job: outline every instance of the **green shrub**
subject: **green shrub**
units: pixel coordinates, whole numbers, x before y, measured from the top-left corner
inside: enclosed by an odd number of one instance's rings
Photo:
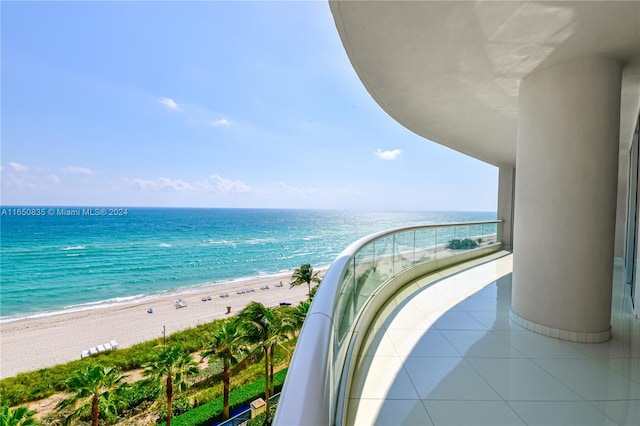
[[[221,420],[223,409],[223,398],[220,397],[172,419],[172,425],[177,426],[208,426],[216,421]],[[264,378],[249,384],[235,390],[230,393],[230,411],[232,412],[242,407],[247,406],[254,400],[264,396]],[[286,376],[287,369],[283,369],[274,375],[274,380],[276,392],[280,392]]]
[[[250,419],[246,422],[246,426],[262,426],[265,424],[266,418],[266,413],[260,413],[255,417]],[[276,408],[276,404],[270,406],[271,419],[273,419],[275,415]]]
[[[172,406],[172,419],[182,414],[187,412],[193,408],[187,396],[182,396],[173,401]],[[163,403],[163,407],[160,409],[157,421],[161,422],[165,422],[167,417],[167,405]]]
[[[246,426],[263,426],[266,420],[266,413],[260,413],[255,417],[250,419],[246,422]]]
[[[155,401],[160,393],[161,388],[158,383],[152,381],[147,379],[148,380],[140,380],[133,383],[123,391],[123,399],[129,409],[134,408],[147,401]]]

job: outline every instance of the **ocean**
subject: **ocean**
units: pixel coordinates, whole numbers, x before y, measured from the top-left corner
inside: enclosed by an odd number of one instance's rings
[[[371,233],[398,227],[428,224],[491,220],[496,218],[496,212],[368,212],[312,210],[256,209],[142,208],[13,207],[0,207],[0,320],[4,321],[31,315],[46,315],[62,310],[88,309],[108,303],[113,304],[160,293],[209,284],[276,275],[291,271],[305,262],[316,268],[326,267],[352,242]]]

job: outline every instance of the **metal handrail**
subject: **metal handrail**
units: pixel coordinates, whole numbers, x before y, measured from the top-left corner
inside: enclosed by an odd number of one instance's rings
[[[353,349],[352,340],[361,314],[373,296],[387,283],[415,269],[422,270],[422,265],[432,263],[441,268],[455,258],[476,252],[478,256],[488,251],[498,251],[501,247],[502,221],[493,221],[454,223],[397,228],[376,233],[360,239],[345,249],[329,267],[315,296],[300,334],[282,391],[279,407],[274,418],[274,425],[330,425],[341,424],[343,420],[345,394],[350,386],[345,371]],[[470,245],[477,244],[479,248],[452,249],[447,246],[455,246],[455,240]]]

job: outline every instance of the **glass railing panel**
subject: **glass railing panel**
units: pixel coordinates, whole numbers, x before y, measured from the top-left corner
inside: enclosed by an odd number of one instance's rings
[[[483,235],[484,233],[483,241],[485,241],[485,245],[489,245],[497,243],[498,231],[498,225],[502,224],[488,223],[490,224],[482,224],[483,230]]]
[[[466,251],[473,249],[477,247],[477,243],[472,237],[471,239],[470,227],[466,225],[461,226],[457,226],[453,227],[453,238],[448,243],[448,247],[452,252],[450,253],[451,255]]]
[[[454,227],[439,227],[435,228],[436,234],[436,258],[439,259],[450,256],[449,249],[449,244],[455,237]]]
[[[476,248],[479,247],[486,245],[484,241],[484,236],[483,227],[480,223],[479,225],[469,225],[469,238],[470,238],[477,244]]]
[[[436,259],[436,229],[432,228],[422,229],[415,230],[415,256],[414,265],[415,265]]]
[[[333,312],[330,319],[331,336],[324,334],[319,337],[332,342],[333,350],[332,362],[316,374],[318,382],[324,383],[326,391],[317,393],[318,403],[326,403],[326,392],[330,394],[328,410],[331,416],[340,414],[341,407],[339,403],[341,387],[347,379],[344,375],[351,340],[358,318],[363,308],[377,289],[385,282],[403,271],[416,265],[454,255],[475,248],[499,243],[502,230],[502,222],[471,224],[448,224],[391,231],[367,238],[348,248],[341,256],[341,261],[333,264],[329,272],[336,266],[336,274],[332,275],[332,280],[320,288],[330,289],[328,293],[322,293],[320,308],[314,324],[319,324],[327,318],[327,308]],[[292,362],[290,369],[298,368],[305,372],[299,375],[309,374],[308,365],[304,364],[296,365]],[[311,415],[304,406],[304,410],[300,408],[300,416]],[[313,335],[309,337],[303,333],[299,338],[314,339]],[[316,299],[310,309],[310,315],[314,313]],[[475,242],[476,246],[469,242]]]
[[[416,232],[412,230],[411,231],[401,232],[395,235],[394,247],[393,274],[397,274],[409,268],[415,264],[416,244]]]
[[[394,243],[396,233],[388,236],[382,237],[375,241],[375,262],[374,269],[369,272],[366,281],[365,288],[362,294],[369,296],[384,282],[389,279],[394,275]]]
[[[354,301],[356,276],[355,265],[355,261],[351,261],[345,269],[340,282],[340,290],[334,315],[334,324],[336,324],[336,342],[338,347],[344,341],[355,316],[355,305]],[[338,348],[334,350],[337,352]]]
[[[371,242],[362,248],[355,256],[355,271],[356,275],[355,282],[355,291],[354,306],[356,311],[360,309],[366,300],[372,293],[375,289],[375,281],[378,275],[377,271],[378,265],[378,252],[377,254],[378,240]]]

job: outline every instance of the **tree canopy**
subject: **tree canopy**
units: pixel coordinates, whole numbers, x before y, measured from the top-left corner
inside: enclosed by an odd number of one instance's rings
[[[299,268],[295,268],[291,278],[292,278],[290,285],[292,287],[306,283],[309,287],[308,292],[309,297],[311,298],[311,282],[320,283],[321,280],[318,276],[318,272],[314,272],[313,267],[309,264],[302,264]]]

